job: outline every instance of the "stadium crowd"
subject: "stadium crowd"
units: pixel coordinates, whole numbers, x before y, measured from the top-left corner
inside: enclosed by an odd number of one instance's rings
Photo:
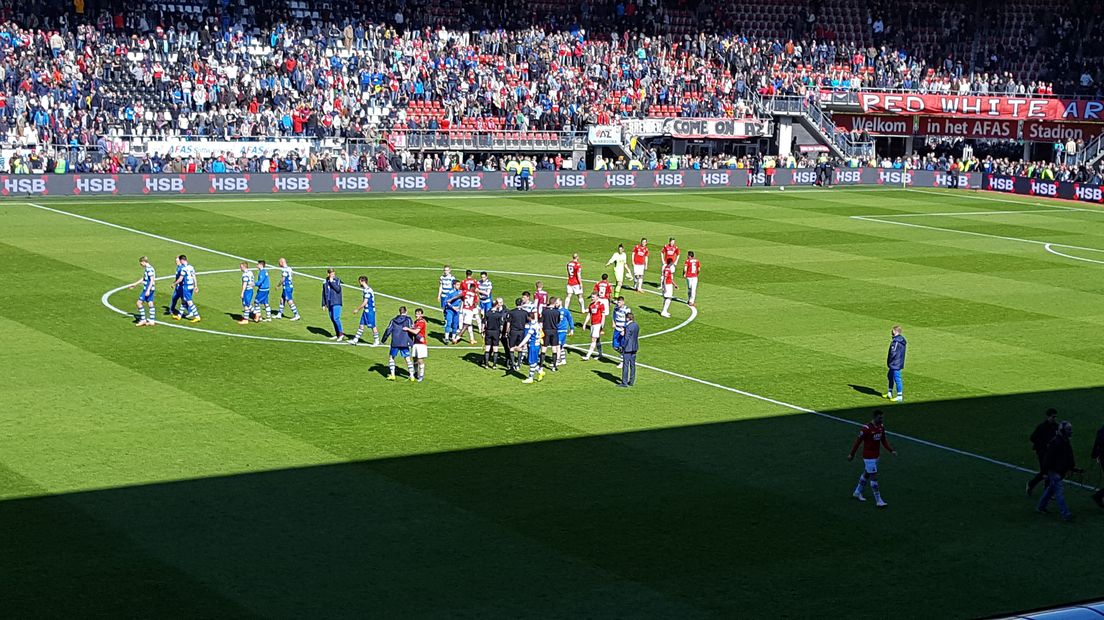
[[[458,5],[442,0],[391,0],[374,4],[337,0],[295,13],[285,1],[272,6],[233,0],[179,6],[139,2],[71,3],[3,0],[0,21],[0,144],[94,145],[103,136],[251,138],[260,136],[353,137],[370,141],[387,140],[391,132],[416,129],[573,130],[627,116],[753,116],[755,93],[806,95],[821,89],[891,88],[946,92],[1053,92],[1051,82],[1019,80],[998,59],[980,64],[939,46],[908,47],[907,30],[918,22],[940,25],[943,41],[969,29],[961,8],[922,13],[917,2],[872,4],[861,39],[847,43],[816,22],[824,1],[809,3],[810,20],[770,37],[701,28],[689,32],[673,27],[670,17],[686,7],[659,0],[604,0],[509,4],[494,0]],[[1083,91],[1098,91],[1100,64],[1085,45],[1054,58],[1055,74],[1084,70]],[[1058,14],[1050,25],[1068,47],[1073,32],[1099,41],[1100,10],[1071,20]],[[695,10],[707,26],[725,25],[721,3],[700,3]],[[179,13],[166,10],[181,6],[195,9]]]

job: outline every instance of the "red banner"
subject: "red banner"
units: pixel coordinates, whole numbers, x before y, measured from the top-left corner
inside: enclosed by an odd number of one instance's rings
[[[863,92],[858,95],[860,104],[864,112],[880,114],[944,116],[970,118],[984,118],[1010,120],[1082,121],[1104,122],[1104,101],[1051,98],[1037,98],[1006,96],[973,96],[906,94]]]

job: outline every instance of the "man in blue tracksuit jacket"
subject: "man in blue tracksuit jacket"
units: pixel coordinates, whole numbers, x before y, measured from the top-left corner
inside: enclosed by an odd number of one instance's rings
[[[414,343],[415,330],[412,319],[408,316],[406,306],[400,306],[398,315],[391,320],[381,337],[381,343],[387,343],[390,339],[389,364],[389,375],[387,379],[391,381],[396,381],[396,373],[395,360],[396,356],[402,356],[407,362],[409,381],[415,381],[414,367],[411,355],[411,348]]]
[[[342,301],[342,289],[343,285],[341,281],[335,274],[334,269],[330,268],[323,283],[322,294],[322,305],[327,311],[330,319],[334,328],[335,334],[330,340],[342,341],[345,337],[341,321]]]
[[[884,398],[899,402],[903,402],[903,386],[901,374],[904,367],[907,343],[905,338],[901,335],[901,328],[898,324],[892,328],[892,338],[888,353],[887,361],[888,371],[887,375],[888,381],[888,390]],[[896,387],[896,396],[892,395]]]

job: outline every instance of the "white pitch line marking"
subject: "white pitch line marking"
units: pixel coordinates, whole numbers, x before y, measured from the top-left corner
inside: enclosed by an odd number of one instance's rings
[[[646,364],[638,363],[640,367],[671,376],[776,405],[794,411],[811,414],[827,419],[853,426],[862,426],[862,423],[785,402],[768,397]],[[900,433],[888,432],[889,435],[929,447],[996,465],[1023,473],[1035,473],[1034,471],[1017,465],[975,453]],[[226,256],[231,255],[146,232],[56,209],[25,203],[33,207],[107,226],[199,249]],[[1069,481],[1073,484],[1091,489],[1094,487]],[[568,347],[579,351],[579,347],[572,345]],[[897,222],[881,222],[886,223],[905,224]],[[615,359],[621,359],[614,356],[609,356]]]
[[[875,217],[867,216],[848,216],[852,219],[878,223],[945,232],[949,232],[967,235],[1011,241],[1045,246],[1049,245],[1057,247],[1094,252],[1104,252],[1104,249],[1057,243],[977,232],[918,224],[879,219],[884,216]]]
[[[1038,202],[1028,202],[1029,198],[1026,200],[1014,200],[1006,198],[1000,198],[993,196],[984,196],[971,193],[960,193],[942,192],[917,188],[908,188],[907,191],[946,197],[951,196],[984,201],[1033,206],[1047,206],[1055,209],[1072,211],[1076,211],[1098,213],[1104,213],[1104,210],[1083,208]],[[1013,194],[1013,196],[1021,196],[1019,195]]]
[[[1019,214],[1054,213],[1060,212],[1065,213],[1073,210],[1068,208],[1058,208],[1054,209],[1011,210],[999,211],[952,212],[924,213],[882,214],[876,214],[857,216],[851,216],[858,218],[891,218],[941,216],[973,216],[996,215]]]
[[[1050,253],[1062,257],[1075,260],[1099,264],[1104,264],[1104,261],[1066,254],[1053,249],[1054,244],[1046,243],[1043,248]]]

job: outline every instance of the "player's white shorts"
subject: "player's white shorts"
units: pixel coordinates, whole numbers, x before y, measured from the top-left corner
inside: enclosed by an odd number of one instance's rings
[[[696,289],[698,281],[698,277],[687,277],[686,280],[688,292],[691,299],[696,293]]]
[[[600,338],[602,331],[602,325],[601,324],[597,325],[592,325],[590,328],[591,338]]]
[[[634,276],[639,277],[643,277],[645,273],[645,265],[639,264],[633,264],[633,272]]]
[[[599,298],[599,301],[603,304],[604,308],[604,315],[609,317],[611,309],[611,300],[604,298]]]
[[[673,298],[674,296],[673,292],[674,288],[674,284],[664,284],[662,293],[664,298]]]
[[[465,327],[474,324],[475,317],[477,311],[474,309],[469,310],[467,309],[462,309],[460,313],[460,325]]]
[[[428,357],[428,348],[426,344],[414,344],[412,350],[413,356],[420,359],[424,359]]]
[[[582,296],[583,293],[581,284],[577,285],[572,285],[568,284],[566,288],[567,295],[577,295]]]
[[[865,472],[869,474],[876,474],[877,470],[878,460],[880,460],[876,458],[874,459],[863,459],[864,461]]]

